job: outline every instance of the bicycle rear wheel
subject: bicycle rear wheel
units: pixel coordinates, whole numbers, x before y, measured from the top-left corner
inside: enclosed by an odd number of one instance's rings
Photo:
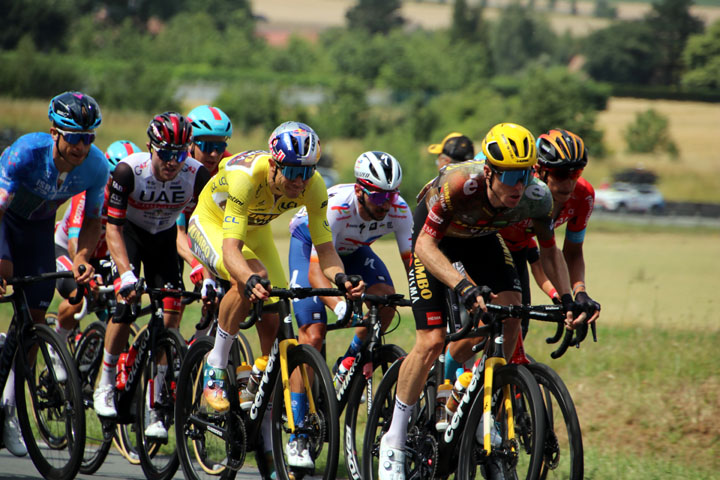
[[[179,466],[176,450],[174,426],[174,409],[177,383],[186,349],[186,342],[175,329],[164,329],[159,333],[154,346],[152,359],[144,366],[141,382],[142,394],[137,403],[136,421],[135,425],[137,442],[136,446],[140,460],[140,464],[147,478],[157,480],[164,480],[172,478]],[[161,422],[167,437],[150,436],[146,434],[146,429],[157,421]],[[151,395],[154,395],[154,407],[151,412],[149,407]],[[164,375],[157,373],[165,370]],[[162,382],[157,381],[162,376]]]
[[[86,429],[86,444],[80,471],[84,474],[93,474],[98,470],[104,461],[112,444],[112,437],[105,438],[102,425],[93,408],[93,393],[99,378],[98,373],[102,365],[104,341],[106,328],[103,322],[95,321],[84,330],[75,351],[75,358],[80,378],[85,415]]]
[[[584,472],[584,465],[582,435],[574,403],[567,388],[559,375],[550,366],[540,363],[531,363],[526,366],[538,382],[544,400],[546,421],[546,435],[543,462],[539,479],[562,479],[579,480],[583,478]]]
[[[73,478],[77,475],[82,461],[85,444],[85,418],[80,383],[75,365],[64,344],[55,332],[45,325],[35,325],[28,336],[24,340],[25,351],[18,351],[15,360],[15,387],[18,418],[29,455],[38,470],[46,479],[60,480]],[[58,381],[58,371],[53,364],[48,350],[51,346],[65,371],[65,381]]]
[[[483,400],[482,391],[472,404],[461,440],[457,478],[462,480],[478,478],[489,478],[497,474],[499,478],[536,480],[541,468],[544,442],[539,440],[545,437],[544,407],[540,391],[536,380],[524,366],[511,364],[500,367],[494,371],[491,413],[495,425],[490,427],[501,437],[501,444],[493,446],[489,457],[487,456],[482,443],[481,419],[483,415]],[[508,438],[508,429],[511,419],[514,424],[515,436],[512,440]],[[512,404],[512,420],[508,415],[508,411],[505,407],[508,399]],[[504,477],[499,477],[500,470]]]
[[[117,424],[113,438],[113,442],[118,450],[129,463],[133,465],[139,465],[140,461],[136,446],[136,440],[137,436],[135,430],[135,423],[129,424]],[[133,322],[130,326],[130,334],[127,347],[124,351],[125,352],[143,330],[147,328],[146,325],[140,328]]]
[[[307,441],[309,452],[314,464],[313,468],[300,468],[289,465],[286,445],[291,441],[291,432],[286,411],[286,403],[290,396],[290,391],[283,388],[282,376],[279,374],[274,390],[272,413],[272,437],[273,451],[276,473],[279,480],[299,479],[307,476],[328,480],[335,479],[337,474],[339,447],[339,418],[333,385],[328,367],[318,350],[308,345],[297,345],[288,351],[287,360],[288,374],[295,372],[306,374],[312,388],[307,397],[314,402],[315,412],[308,411],[302,420],[295,419],[296,432],[305,437],[302,441]]]
[[[361,452],[360,447],[362,447],[365,430],[357,427],[367,423],[376,389],[387,371],[396,360],[406,355],[405,351],[398,346],[391,344],[385,344],[378,348],[372,363],[373,372],[368,380],[360,370],[350,386],[349,397],[345,410],[344,427],[344,454],[348,475],[354,480],[361,480],[360,464]],[[365,395],[365,403],[363,407],[362,396]]]

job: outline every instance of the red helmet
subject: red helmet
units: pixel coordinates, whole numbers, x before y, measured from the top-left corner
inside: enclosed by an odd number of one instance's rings
[[[192,141],[192,126],[189,120],[179,113],[175,112],[165,112],[154,117],[150,123],[147,132],[149,138],[152,144],[158,147],[163,148],[179,150],[187,148]]]

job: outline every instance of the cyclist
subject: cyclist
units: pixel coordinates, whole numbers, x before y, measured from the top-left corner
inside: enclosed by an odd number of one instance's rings
[[[384,263],[371,248],[373,242],[384,235],[394,233],[403,264],[409,272],[412,217],[408,205],[398,192],[402,177],[402,170],[398,161],[390,154],[378,151],[368,151],[360,155],[356,160],[354,168],[356,183],[335,185],[328,190],[329,204],[328,220],[332,231],[333,243],[344,265],[346,273],[358,275],[365,281],[367,293],[378,295],[394,294],[395,290],[389,273]],[[303,209],[293,217],[290,226],[291,237],[289,256],[289,266],[292,284],[304,287],[324,288],[329,286],[327,279],[322,275],[309,233],[307,211]],[[334,297],[321,297],[322,302],[315,298],[302,299],[292,303],[299,329],[298,340],[321,350],[326,333],[326,305],[340,317],[344,316],[347,307],[344,300]],[[343,359],[357,354],[367,333],[366,328],[358,328],[347,351],[336,361],[336,368]],[[394,309],[385,307],[380,313],[384,329],[392,319]]]
[[[49,102],[48,114],[51,124],[50,133],[37,132],[22,136],[3,152],[0,158],[0,278],[38,274],[54,271],[53,229],[56,211],[60,205],[79,192],[86,191],[85,218],[79,232],[77,251],[71,268],[77,282],[86,283],[94,273],[88,260],[100,237],[103,191],[108,174],[108,166],[100,149],[93,145],[96,128],[101,124],[102,118],[99,106],[91,96],[70,90],[54,97]],[[14,372],[10,371],[5,387],[2,402],[4,413],[3,441],[13,455],[24,456],[27,452],[19,428],[15,411]],[[54,283],[49,281],[34,284],[25,290],[33,322],[42,323],[54,292]],[[87,271],[81,275],[78,270],[80,265],[86,265]],[[0,283],[0,296],[5,293],[4,283]]]
[[[381,440],[379,456],[379,479],[404,479],[404,448],[409,417],[420,394],[429,369],[442,350],[445,335],[444,288],[453,288],[467,309],[486,308],[478,285],[487,285],[494,292],[493,299],[500,304],[520,304],[520,283],[509,252],[498,232],[501,227],[527,218],[533,219],[533,228],[540,242],[546,269],[561,293],[568,312],[566,323],[573,323],[572,304],[567,269],[561,253],[555,245],[551,219],[552,199],[548,187],[532,176],[532,168],[537,160],[535,141],[531,133],[523,127],[512,123],[504,123],[493,126],[480,145],[486,161],[469,161],[447,166],[421,193],[422,198],[414,215],[413,259],[409,276],[409,288],[416,324],[416,342],[401,367],[393,416],[389,429]],[[508,359],[513,353],[519,330],[519,319],[506,319],[504,353]],[[461,261],[476,285],[451,266],[453,261]]]
[[[186,118],[175,112],[167,112],[154,116],[147,130],[149,141],[147,145],[149,152],[136,153],[125,158],[115,168],[109,188],[108,219],[106,230],[106,239],[113,262],[116,276],[115,285],[119,305],[115,314],[120,323],[110,322],[107,326],[100,382],[94,393],[94,408],[99,416],[114,418],[117,414],[114,402],[114,390],[117,360],[129,337],[129,325],[134,319],[123,305],[138,300],[135,287],[142,263],[148,286],[155,288],[167,287],[178,288],[182,285],[178,269],[176,220],[181,211],[197,196],[208,181],[210,176],[206,168],[188,155],[188,148],[192,138],[192,127]],[[166,328],[179,328],[179,299],[164,298],[164,318]],[[145,434],[150,437],[167,438],[167,429],[152,408]],[[158,369],[155,385],[163,384],[166,369]],[[154,390],[157,397],[160,392],[159,388]]]
[[[82,192],[73,197],[61,220],[55,226],[55,245],[56,267],[57,271],[66,271],[70,269],[77,250],[79,230],[83,222],[86,192]],[[55,328],[57,332],[65,342],[79,322],[73,316],[82,310],[82,303],[71,305],[67,299],[75,295],[76,283],[73,279],[62,278],[57,280],[56,285],[57,291],[64,298],[58,308],[57,322]],[[112,143],[105,152],[111,175],[119,161],[131,154],[143,151],[135,143],[125,140],[119,140]],[[107,257],[109,253],[105,239],[105,228],[107,221],[107,205],[108,197],[106,188],[102,212],[102,229],[99,241],[89,260],[97,269],[99,260]],[[111,176],[105,184],[109,185]]]
[[[218,172],[219,164],[222,159],[231,156],[227,148],[227,140],[232,136],[233,130],[231,120],[220,108],[208,105],[201,105],[190,111],[187,116],[193,127],[193,140],[190,146],[190,156],[204,165],[212,176]],[[180,273],[182,277],[185,261],[191,266],[190,280],[194,285],[203,283],[203,293],[207,293],[207,288],[215,288],[215,282],[212,276],[193,255],[190,249],[187,233],[187,223],[195,208],[195,203],[191,203],[179,216],[177,222],[178,233],[177,242],[178,253],[180,257]]]
[[[277,127],[269,137],[269,151],[246,151],[223,161],[218,172],[202,192],[195,212],[189,222],[188,232],[193,253],[214,275],[231,282],[232,286],[221,300],[215,344],[205,363],[203,400],[209,408],[222,412],[229,408],[226,383],[228,355],[241,320],[248,315],[252,301],[268,300],[269,290],[260,282],[266,278],[276,287],[286,287],[286,280],[269,223],[283,212],[305,205],[308,213],[308,226],[318,253],[321,269],[328,278],[333,278],[338,287],[347,289],[355,298],[362,293],[363,283],[354,286],[347,280],[342,263],[332,243],[332,236],[326,217],[327,193],[324,181],[315,168],[320,155],[319,138],[309,126],[298,122],[285,122]],[[257,325],[262,355],[268,355],[277,333],[278,319],[276,313],[266,313]],[[298,441],[292,447],[288,461],[291,466],[303,466],[312,461],[304,441]],[[271,452],[270,415],[264,415],[263,427],[264,451]]]
[[[445,166],[453,162],[461,162],[473,159],[474,155],[474,144],[468,137],[458,132],[452,132],[446,136],[440,144],[433,144],[427,147],[427,151],[432,154],[437,154],[436,164],[439,170]]]
[[[538,163],[535,168],[538,176],[548,186],[553,198],[553,210],[552,215],[555,229],[567,223],[563,252],[568,268],[573,293],[577,306],[585,308],[591,308],[596,311],[588,321],[592,322],[598,318],[600,305],[588,296],[585,286],[585,265],[583,251],[585,233],[594,204],[594,190],[591,184],[581,176],[588,161],[587,150],[581,137],[567,130],[553,129],[540,135],[537,141]],[[527,264],[536,265],[534,270],[535,278],[542,280],[545,275],[540,262],[533,262],[535,255],[533,248],[534,241],[529,230],[530,220],[525,220],[500,230],[501,234],[512,254],[523,288],[523,303],[530,304],[530,294]],[[552,286],[547,293],[552,298],[557,296],[556,290]],[[528,323],[522,322],[523,336],[527,333]]]

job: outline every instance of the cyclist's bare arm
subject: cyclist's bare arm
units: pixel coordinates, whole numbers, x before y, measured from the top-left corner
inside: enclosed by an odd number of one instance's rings
[[[539,259],[534,262],[530,263],[530,267],[533,277],[538,285],[548,296],[552,298],[552,292],[556,290],[554,286],[546,274],[542,266],[542,263]]]
[[[318,256],[320,268],[325,276],[329,279],[335,279],[337,274],[345,273],[343,264],[331,240],[330,241],[316,245],[316,249]],[[353,299],[359,299],[366,285],[362,281],[357,285],[348,288],[346,284],[346,287],[349,297]]]
[[[79,234],[77,242],[77,250],[73,258],[73,271],[77,282],[81,283],[85,283],[91,279],[94,274],[94,269],[89,263],[89,259],[96,248],[100,238],[102,230],[102,221],[100,217],[96,218],[91,218],[85,215]],[[78,271],[79,265],[86,265],[86,271],[81,275]]]
[[[334,286],[330,281],[323,273],[319,265],[319,263],[311,260],[309,263],[308,274],[308,279],[311,287],[316,288],[333,288]],[[329,308],[334,311],[336,305],[342,301],[342,297],[331,296],[329,297],[319,297],[322,302]]]
[[[112,259],[116,266],[119,276],[126,272],[131,271],[131,268],[125,242],[123,236],[123,226],[108,222],[106,226],[106,242]],[[125,298],[130,302],[134,301],[137,292],[133,291]]]
[[[177,238],[176,242],[178,254],[188,265],[192,265],[194,257],[191,251],[188,243],[188,239],[186,231],[185,226],[177,225]]]
[[[568,267],[573,294],[575,295],[579,292],[586,292],[585,279],[585,266],[582,242],[578,243],[570,242],[566,240],[563,247],[563,253]],[[588,322],[593,322],[597,320],[601,312],[597,309],[588,320]]]

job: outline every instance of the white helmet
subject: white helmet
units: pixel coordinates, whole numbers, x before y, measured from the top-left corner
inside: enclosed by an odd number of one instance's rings
[[[357,180],[361,185],[373,188],[377,190],[392,191],[397,190],[402,180],[402,171],[399,162],[391,155],[387,153],[379,151],[369,151],[361,154],[357,159],[354,168],[354,174]]]

